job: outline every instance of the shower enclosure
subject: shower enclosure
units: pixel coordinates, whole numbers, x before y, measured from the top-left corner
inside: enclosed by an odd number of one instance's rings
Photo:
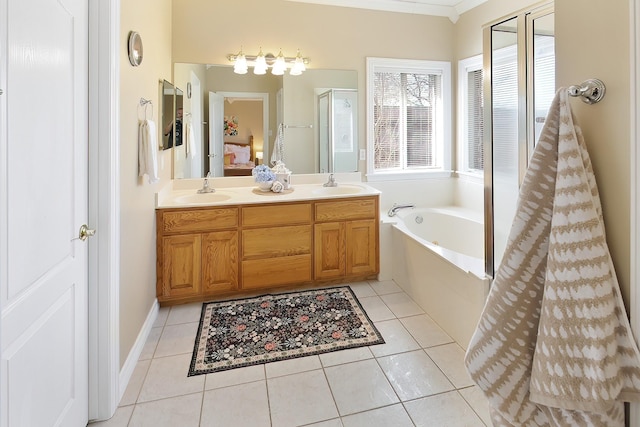
[[[330,89],[318,95],[318,114],[319,173],[347,172],[354,172],[358,170],[357,105],[357,90],[343,89]]]
[[[484,118],[484,133],[485,267],[486,274],[492,277],[500,263],[506,246],[509,231],[515,212],[519,188],[527,169],[529,157],[540,135],[546,115],[555,94],[555,65],[553,4],[548,4],[530,11],[512,14],[488,26],[484,30]]]

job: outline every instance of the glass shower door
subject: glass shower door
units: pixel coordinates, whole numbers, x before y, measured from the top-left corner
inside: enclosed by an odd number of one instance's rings
[[[520,185],[526,172],[529,157],[540,135],[549,108],[555,94],[555,62],[553,25],[554,19],[552,7],[545,7],[505,19],[485,29],[485,70],[489,70],[485,84],[486,101],[485,116],[485,272],[492,277],[503,257],[516,208]]]

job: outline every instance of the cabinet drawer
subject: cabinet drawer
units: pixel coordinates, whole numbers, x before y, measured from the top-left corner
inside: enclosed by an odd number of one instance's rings
[[[278,257],[311,253],[312,237],[312,230],[311,225],[303,225],[299,226],[277,227],[243,230],[242,233],[242,259]]]
[[[162,233],[186,232],[211,231],[216,230],[234,228],[238,227],[238,208],[213,208],[213,209],[174,211],[166,211],[161,213],[162,223]]]
[[[372,219],[376,217],[377,203],[375,198],[361,198],[337,201],[315,202],[315,220],[320,222],[325,221],[333,221],[359,219]]]
[[[302,203],[300,204],[277,204],[265,206],[251,206],[242,208],[242,223],[243,227],[257,227],[285,225],[307,224],[311,224],[311,207],[310,203]]]
[[[278,260],[270,259],[265,259],[247,260],[242,262],[242,289],[253,289],[270,287],[280,285],[304,283],[311,281],[312,273],[311,275],[312,267],[311,254],[278,258]]]

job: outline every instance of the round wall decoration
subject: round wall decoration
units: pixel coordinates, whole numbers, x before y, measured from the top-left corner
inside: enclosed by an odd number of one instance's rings
[[[143,46],[141,36],[136,31],[131,31],[129,35],[128,44],[128,52],[129,60],[132,66],[138,66],[141,64],[143,57]]]

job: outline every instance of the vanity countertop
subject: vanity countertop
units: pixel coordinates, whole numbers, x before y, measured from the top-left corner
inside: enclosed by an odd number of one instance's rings
[[[291,189],[279,193],[259,191],[252,178],[248,179],[244,178],[209,178],[209,184],[216,192],[200,194],[196,191],[202,187],[203,179],[175,180],[156,195],[156,209],[246,204],[285,202],[379,195],[380,191],[354,178],[354,174],[335,174],[338,183],[337,187],[324,187],[323,185],[327,180],[328,175],[324,174],[324,181],[318,179],[318,174],[311,177],[301,176],[293,176]]]

